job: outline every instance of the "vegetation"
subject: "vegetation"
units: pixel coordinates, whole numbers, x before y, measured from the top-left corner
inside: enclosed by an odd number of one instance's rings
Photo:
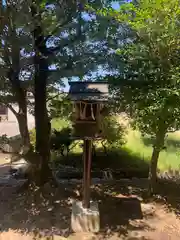
[[[0,62],[3,70],[1,75],[2,81],[2,95],[1,104],[5,104],[11,109],[18,119],[20,132],[23,140],[23,145],[30,149],[30,144],[29,135],[27,127],[27,100],[26,92],[29,91],[33,93],[35,99],[33,112],[35,117],[36,126],[35,143],[35,150],[41,159],[42,163],[42,168],[40,172],[42,176],[42,184],[46,181],[50,171],[48,165],[50,157],[50,135],[51,131],[50,120],[47,109],[48,96],[51,95],[52,88],[56,85],[58,90],[62,83],[62,79],[76,77],[81,78],[90,76],[93,70],[97,70],[98,66],[102,65],[106,68],[110,67],[109,63],[112,55],[106,46],[108,40],[113,39],[112,34],[107,37],[107,32],[116,29],[104,18],[101,27],[101,31],[97,31],[103,18],[97,18],[91,14],[90,16],[84,7],[83,2],[80,4],[75,1],[64,1],[60,3],[56,1],[36,1],[28,2],[10,1],[8,0],[0,3],[0,10],[2,22],[0,32],[2,41],[0,50],[1,54]],[[14,102],[18,104],[19,108],[19,113],[15,112],[10,103]],[[103,8],[104,2],[96,1],[96,8]],[[106,1],[104,5],[110,6],[110,1]],[[105,52],[109,58],[104,58]]]
[[[128,81],[132,82],[131,86],[124,87],[124,100],[126,111],[131,115],[132,123],[135,128],[140,130],[143,135],[149,134],[153,141],[153,150],[151,160],[149,176],[150,180],[150,192],[153,192],[156,184],[156,179],[157,165],[160,152],[164,147],[165,138],[168,131],[174,131],[178,129],[180,121],[179,102],[179,58],[178,54],[179,50],[179,38],[178,21],[180,12],[179,9],[179,2],[176,0],[170,2],[166,0],[154,1],[139,1],[138,4],[130,3],[122,5],[119,11],[111,14],[121,23],[129,25],[129,31],[133,32],[134,36],[128,44],[122,44],[117,51],[119,58],[119,63],[121,66],[121,76],[115,80],[116,86],[121,84],[121,80],[126,80],[126,85],[128,85]]]
[[[124,133],[123,139],[123,143],[117,144],[116,143],[109,145],[105,141],[104,143],[107,149],[108,155],[114,149],[119,155],[119,157],[116,156],[117,166],[134,166],[136,163],[136,159],[139,159],[137,168],[144,169],[144,162],[149,165],[151,158],[153,141],[150,136],[145,136],[147,137],[142,136],[140,132],[136,130],[126,127],[126,131]],[[178,170],[179,172],[180,166],[179,160],[180,132],[175,132],[173,133],[169,133],[165,140],[165,146],[164,150],[160,154],[158,164],[158,169],[162,172],[172,170]],[[60,131],[67,128],[68,122],[62,119],[57,118],[52,120],[52,129],[56,129]],[[80,148],[80,144],[78,144],[71,150],[70,154],[75,154],[82,153],[82,149]],[[96,145],[97,150],[103,148],[101,142],[97,142]],[[109,155],[106,160],[107,162],[107,167],[112,161],[112,159]],[[53,154],[53,159],[58,157]]]
[[[22,9],[26,10],[26,6],[23,4],[16,9],[9,1],[0,2],[0,6],[1,22],[0,35],[1,39],[0,52],[0,66],[1,70],[0,79],[1,82],[0,87],[1,94],[0,103],[7,106],[14,114],[16,116],[18,123],[23,145],[29,147],[30,143],[29,134],[27,124],[27,106],[25,86],[25,81],[21,81],[24,80],[29,81],[31,71],[29,71],[28,67],[25,62],[26,62],[26,57],[21,50],[22,48],[28,55],[31,50],[31,44],[30,46],[31,39],[29,34],[24,23],[23,17],[20,22],[19,16],[21,16]],[[18,105],[19,109],[17,112],[12,105],[14,103]],[[18,31],[19,28],[22,31]],[[26,74],[27,71],[30,74]]]
[[[179,145],[180,137],[179,132],[176,132],[172,134],[168,134],[168,136],[165,141],[165,145],[166,147],[160,154],[158,162],[158,169],[162,172],[172,170],[178,170],[178,172],[180,168],[179,157]],[[129,155],[133,154],[134,155],[145,161],[149,164],[151,159],[152,151],[152,143],[153,143],[150,137],[149,138],[147,137],[145,138],[137,131],[130,130],[127,136],[127,142],[124,146]]]
[[[42,164],[39,174],[43,184],[51,174],[49,167],[50,155],[52,149],[56,150],[61,149],[61,154],[64,154],[64,147],[68,149],[72,142],[69,137],[72,133],[71,118],[71,104],[62,88],[64,79],[71,80],[75,78],[79,80],[104,80],[104,73],[99,74],[99,69],[103,69],[110,74],[106,77],[111,84],[112,98],[110,115],[102,121],[105,138],[101,143],[105,152],[115,149],[123,148],[141,155],[140,151],[132,150],[143,147],[145,151],[143,158],[149,158],[150,154],[149,143],[153,148],[151,156],[149,176],[150,180],[150,191],[153,192],[155,186],[159,155],[160,155],[160,167],[167,151],[166,144],[170,144],[169,132],[173,132],[179,129],[180,117],[179,107],[180,103],[179,80],[179,50],[180,46],[179,31],[179,17],[180,13],[178,0],[140,1],[134,1],[119,5],[120,9],[113,10],[111,1],[91,1],[78,3],[77,1],[63,1],[63,8],[60,2],[54,1],[34,1],[26,3],[26,1],[11,1],[7,0],[0,4],[0,11],[2,22],[0,30],[1,41],[0,52],[1,81],[0,88],[1,94],[0,103],[9,107],[16,116],[18,121],[23,144],[30,151],[31,143]],[[117,121],[117,115],[124,110],[130,119],[131,128],[137,132],[137,142],[133,143],[132,131],[128,134],[127,143],[125,139],[126,128]],[[35,101],[31,105],[35,118],[36,127],[29,136],[27,125],[27,113],[29,103],[27,97],[29,90],[34,96]],[[65,119],[66,128],[55,119]],[[12,103],[18,104],[19,108],[17,112],[12,108]],[[56,131],[52,130],[56,123]],[[172,159],[176,159],[175,153]]]
[[[173,229],[175,221],[179,224],[176,216],[165,211],[164,202],[167,208],[179,215],[180,143],[180,38],[179,32],[180,22],[180,0],[121,0],[117,1],[105,0],[83,0],[79,1],[69,0],[31,0],[0,0],[0,104],[6,106],[13,112],[17,119],[23,146],[22,151],[13,155],[11,160],[16,162],[11,169],[16,177],[22,176],[28,179],[28,191],[15,194],[10,187],[1,187],[3,192],[0,206],[3,213],[2,218],[1,230],[13,229],[17,232],[34,232],[34,238],[40,238],[39,231],[46,231],[47,238],[53,238],[54,231],[67,237],[70,233],[69,222],[71,199],[78,199],[81,194],[80,184],[69,184],[69,179],[82,179],[83,157],[83,140],[73,139],[74,129],[72,118],[77,115],[84,125],[79,125],[80,131],[86,128],[85,120],[90,120],[92,128],[87,129],[91,132],[96,131],[95,116],[100,111],[101,115],[97,122],[100,126],[98,133],[104,134],[104,139],[93,140],[92,161],[83,164],[89,169],[84,176],[83,188],[87,190],[85,182],[90,182],[90,171],[92,166],[91,176],[96,183],[102,178],[132,178],[132,180],[102,183],[92,187],[92,198],[100,200],[101,204],[101,224],[102,230],[100,234],[96,234],[95,238],[106,239],[111,238],[111,234],[116,232],[115,238],[132,239],[136,238],[157,237],[159,229],[164,229],[173,240],[180,235]],[[109,103],[102,110],[102,103],[98,107],[92,103],[88,104],[84,103],[74,106],[64,91],[65,82],[74,80],[84,81],[88,80],[97,81],[107,80],[110,86]],[[35,119],[35,128],[28,132],[27,111],[31,112]],[[0,145],[9,144],[11,140],[4,134],[0,139]],[[168,180],[160,177],[163,171],[167,171]],[[59,184],[59,178],[68,179],[68,183]],[[30,92],[35,101],[30,102],[27,96]],[[154,194],[153,198],[147,199],[147,188],[150,194]],[[9,167],[5,163],[2,167],[2,173]],[[8,181],[13,180],[8,177],[1,180]],[[150,231],[155,236],[146,236]],[[50,184],[52,180],[57,180],[55,184]],[[18,110],[14,109],[14,104],[18,106]],[[142,181],[136,178],[147,178]],[[153,200],[150,206],[147,202]],[[163,201],[163,208],[159,202]],[[115,9],[111,6],[117,5]],[[163,223],[159,224],[161,218]],[[158,204],[154,203],[158,199]]]

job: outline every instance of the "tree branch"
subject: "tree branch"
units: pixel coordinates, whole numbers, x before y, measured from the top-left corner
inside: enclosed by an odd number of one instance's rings
[[[16,117],[18,116],[18,112],[16,112],[16,110],[11,106],[13,105],[7,104],[6,105],[12,112]]]
[[[66,93],[62,91],[53,96],[50,96],[47,98],[47,102],[54,99],[59,96],[61,95],[64,96],[65,94]]]
[[[74,37],[69,40],[71,41],[67,41],[67,40],[66,38],[63,45],[60,45],[56,47],[50,48],[48,49],[48,53],[47,53],[48,55],[52,54],[57,51],[61,50],[62,48],[70,46],[69,45],[69,43],[73,43],[77,41],[78,40],[85,40],[85,30],[86,30],[85,28],[82,32],[81,26],[82,28],[82,14],[81,16],[82,12],[81,5],[79,5],[78,8],[78,25],[76,33],[77,33]],[[72,17],[71,14],[67,19],[69,22],[72,18]]]
[[[47,56],[48,55],[54,54],[53,53],[61,50],[62,48],[67,47],[71,44],[76,42],[78,40],[83,40],[85,39],[85,35],[81,34],[82,35],[77,34],[79,35],[76,35],[68,41],[66,40],[68,39],[64,39],[64,43],[59,45],[60,46],[54,47],[52,47],[48,48],[47,52]]]
[[[60,95],[62,93],[59,93],[54,96],[48,97],[46,101],[47,102],[54,99]]]
[[[68,26],[68,23],[72,20],[72,16],[70,16],[70,17],[66,19],[66,21],[60,24],[57,24],[53,30],[51,32],[51,34],[50,34],[44,38],[44,40],[40,43],[43,44],[41,43],[46,43],[49,39],[51,37],[55,34],[58,29],[58,28],[62,28],[66,26],[67,24]]]

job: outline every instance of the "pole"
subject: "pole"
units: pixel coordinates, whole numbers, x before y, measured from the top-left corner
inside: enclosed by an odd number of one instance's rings
[[[92,149],[92,140],[88,139],[86,139],[84,140],[83,157],[84,164],[83,187],[83,207],[86,208],[90,208],[90,194],[91,176],[91,167]]]

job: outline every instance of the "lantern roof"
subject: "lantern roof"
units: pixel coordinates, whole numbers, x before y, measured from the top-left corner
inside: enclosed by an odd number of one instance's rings
[[[95,101],[101,102],[108,101],[109,94],[109,90],[108,88],[109,86],[107,82],[103,82],[101,81],[97,82],[87,81],[70,81],[69,84],[70,85],[69,96],[72,101],[82,101],[80,100],[89,101]]]

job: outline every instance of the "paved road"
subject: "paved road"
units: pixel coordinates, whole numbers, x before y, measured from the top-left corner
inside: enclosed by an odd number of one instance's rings
[[[16,135],[19,138],[14,138],[14,140],[9,143],[11,144],[5,144],[1,142],[1,149],[2,149],[7,152],[15,152],[19,151],[19,150],[21,143],[21,139],[19,137],[20,136],[19,129],[17,122],[0,122],[0,136],[5,135],[10,138],[12,137],[16,137]],[[34,128],[35,125],[34,122],[29,122],[28,125],[29,130],[33,128]]]
[[[18,124],[15,122],[0,122],[0,135],[1,137],[4,133],[5,134],[9,137],[13,137],[14,136],[19,135],[19,131]],[[35,124],[34,126],[34,122],[29,122],[28,124],[28,128],[30,129],[34,128]]]

